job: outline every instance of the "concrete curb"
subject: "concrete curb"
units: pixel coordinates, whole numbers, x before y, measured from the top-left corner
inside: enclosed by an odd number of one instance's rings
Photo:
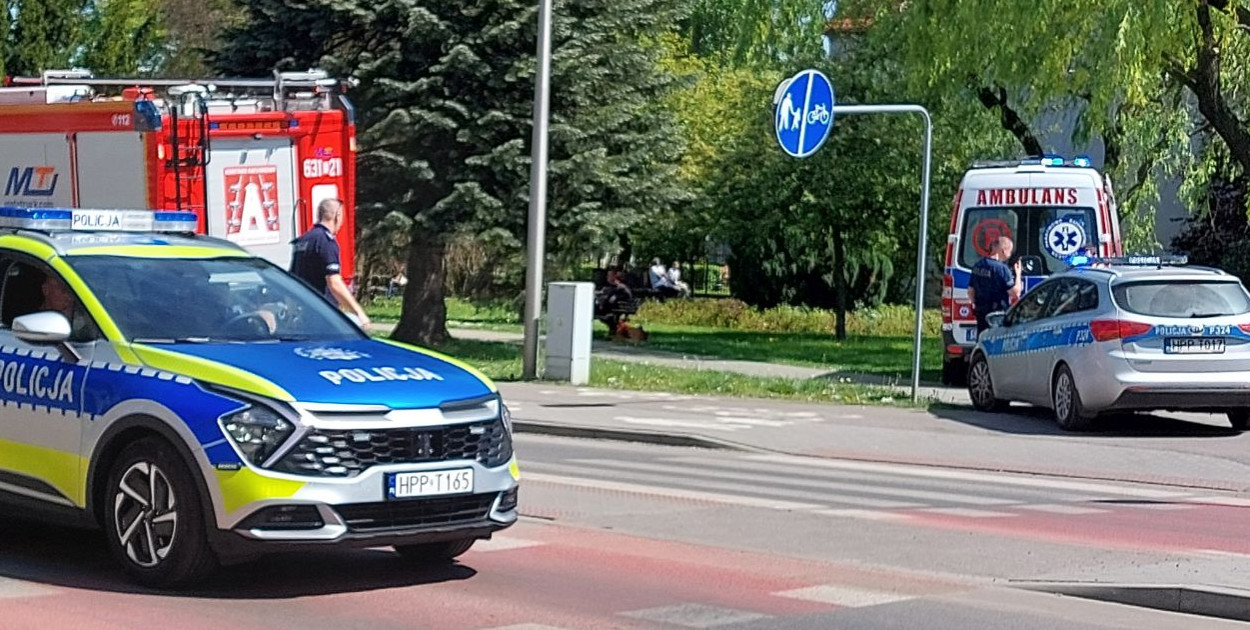
[[[1013,582],[1012,586],[1023,589],[1180,613],[1240,621],[1250,621],[1250,590],[1200,585],[1145,584],[1076,582]]]
[[[662,433],[572,425],[560,423],[550,423],[513,419],[513,425],[516,432],[565,437],[610,440],[671,446],[742,451],[764,452],[763,450],[732,442],[692,434],[670,433]]]

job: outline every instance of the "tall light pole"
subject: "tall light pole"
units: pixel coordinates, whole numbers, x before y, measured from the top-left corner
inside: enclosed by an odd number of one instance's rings
[[[551,45],[551,0],[539,0],[537,64],[533,120],[532,157],[527,237],[526,287],[524,312],[523,379],[532,381],[537,375],[538,340],[544,273],[546,210],[550,67]]]

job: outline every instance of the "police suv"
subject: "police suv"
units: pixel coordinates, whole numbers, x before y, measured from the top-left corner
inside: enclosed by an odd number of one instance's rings
[[[969,396],[978,410],[1002,410],[1010,400],[1051,407],[1060,426],[1071,430],[1087,428],[1101,412],[1157,410],[1225,412],[1234,428],[1244,431],[1250,424],[1250,295],[1236,277],[1215,269],[1185,265],[1185,257],[1151,256],[1093,258],[1080,255],[1070,258],[1071,269],[1049,279],[1024,295],[1009,311],[989,315],[990,328],[982,333],[973,351],[969,377]]]
[[[370,338],[321,296],[279,268],[226,241],[192,235],[197,216],[180,212],[0,208],[0,503],[62,522],[104,528],[111,552],[137,582],[158,586],[183,585],[207,574],[218,562],[242,559],[261,552],[317,546],[393,546],[401,556],[430,562],[448,561],[516,521],[518,468],[513,453],[511,419],[494,385],[474,369],[446,356],[392,341]]]

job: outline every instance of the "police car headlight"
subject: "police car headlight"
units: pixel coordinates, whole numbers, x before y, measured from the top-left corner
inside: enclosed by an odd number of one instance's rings
[[[289,438],[294,430],[293,424],[276,413],[263,407],[253,406],[222,418],[221,423],[222,428],[248,460],[255,465],[261,465]]]
[[[500,405],[501,412],[500,413],[503,424],[508,434],[513,434],[513,426],[511,413],[507,406],[501,402]]]

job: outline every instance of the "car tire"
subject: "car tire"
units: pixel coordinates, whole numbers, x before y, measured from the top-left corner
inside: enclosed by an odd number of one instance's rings
[[[995,398],[992,379],[988,363],[984,355],[978,354],[973,359],[968,374],[968,384],[969,396],[975,408],[980,411],[987,412],[1000,412],[1006,410],[1009,402]]]
[[[942,384],[950,386],[960,387],[968,385],[968,362],[962,358],[944,360],[942,370]]]
[[[172,445],[160,438],[151,437],[138,440],[122,449],[109,471],[107,485],[102,497],[105,528],[109,550],[131,578],[142,585],[157,588],[174,588],[193,584],[217,568],[217,559],[208,544],[205,520],[197,486],[189,469]]]
[[[1052,406],[1058,426],[1067,431],[1080,431],[1088,429],[1092,425],[1094,417],[1086,411],[1080,397],[1076,382],[1068,366],[1060,365],[1052,381]]]
[[[1227,416],[1233,429],[1240,432],[1243,432],[1250,428],[1250,409],[1237,409],[1227,412]]]
[[[469,538],[441,542],[404,545],[395,545],[394,548],[397,553],[406,560],[424,564],[434,564],[447,563],[469,551],[477,539]]]

